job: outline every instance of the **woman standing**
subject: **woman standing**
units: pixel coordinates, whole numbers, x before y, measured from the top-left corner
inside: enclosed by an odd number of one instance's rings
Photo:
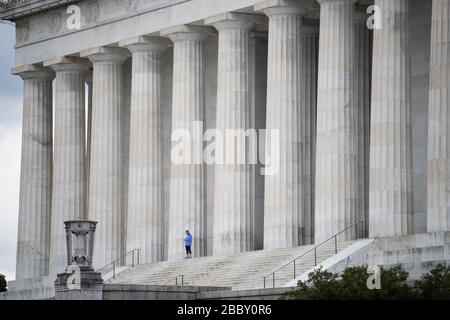
[[[192,258],[191,248],[192,242],[192,236],[189,231],[190,230],[185,230],[186,236],[184,240],[185,242],[186,253],[186,257],[187,259]]]

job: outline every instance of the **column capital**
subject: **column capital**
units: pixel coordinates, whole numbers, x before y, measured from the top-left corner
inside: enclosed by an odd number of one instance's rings
[[[88,72],[91,66],[91,64],[88,59],[81,58],[77,57],[67,56],[61,56],[55,57],[44,61],[42,66],[52,68],[55,72],[64,71],[73,71]]]
[[[254,11],[263,11],[268,17],[279,15],[298,15],[305,16],[308,12],[308,10],[318,8],[317,2],[314,0],[267,0],[254,6]]]
[[[240,13],[228,12],[205,19],[205,24],[209,25],[213,25],[217,30],[230,29],[240,29],[249,30],[254,28],[256,24],[265,24],[265,17],[260,15],[250,14],[244,14]]]
[[[122,47],[127,48],[131,53],[147,51],[161,53],[165,51],[167,47],[171,45],[167,39],[161,37],[140,36],[132,38],[119,42],[119,46]]]
[[[216,33],[214,29],[210,27],[201,26],[195,25],[179,25],[177,26],[161,30],[160,35],[164,37],[168,37],[172,42],[188,40],[203,40],[207,39],[211,35]]]
[[[55,79],[55,74],[51,68],[49,68],[33,64],[28,65],[20,66],[19,66],[12,69],[11,72],[12,75],[16,75],[20,76],[23,80],[27,79],[40,78],[51,80]]]
[[[91,62],[110,61],[115,61],[124,62],[130,55],[129,51],[125,48],[106,46],[98,47],[85,50],[81,51],[80,56],[88,58]]]

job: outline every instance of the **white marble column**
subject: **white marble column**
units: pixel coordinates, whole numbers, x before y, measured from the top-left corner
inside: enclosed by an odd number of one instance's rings
[[[356,221],[357,217],[357,206],[359,194],[358,179],[358,154],[357,135],[358,129],[357,106],[354,100],[354,80],[355,58],[354,33],[354,8],[355,0],[319,0],[321,7],[320,24],[318,88],[317,125],[317,147],[316,151],[315,236],[316,244],[341,231]],[[342,235],[340,239],[355,239],[355,231],[351,229]]]
[[[279,170],[273,174],[265,176],[264,235],[264,248],[281,248],[298,246],[305,244],[307,235],[311,236],[311,225],[305,226],[306,221],[310,222],[311,209],[310,202],[311,174],[306,175],[306,170],[310,170],[311,162],[311,154],[306,147],[307,131],[310,126],[311,106],[309,102],[310,94],[306,87],[310,85],[309,80],[304,78],[307,74],[306,65],[303,61],[303,57],[307,58],[310,48],[302,47],[311,44],[307,41],[303,41],[303,32],[302,19],[307,10],[291,3],[286,5],[273,6],[273,1],[256,7],[256,9],[263,9],[269,18],[268,53],[267,105],[266,122],[267,135],[275,130],[279,132]]]
[[[450,185],[450,65],[450,0],[433,0],[432,17],[431,51],[430,74],[429,114],[428,133],[428,191],[427,228],[428,232],[445,231],[450,231],[450,194],[448,185]]]
[[[205,256],[206,252],[206,221],[205,166],[202,161],[202,140],[204,124],[204,81],[203,48],[204,41],[207,37],[203,27],[184,25],[165,30],[161,34],[170,38],[174,45],[173,62],[172,128],[172,138],[176,138],[175,133],[188,132],[190,137],[184,136],[184,141],[188,147],[181,162],[174,162],[173,159],[176,146],[180,144],[180,140],[172,140],[172,160],[170,172],[170,197],[169,214],[168,259],[173,260],[181,259],[185,256],[184,245],[185,231],[189,230],[193,236],[192,249],[193,257]]]
[[[150,263],[162,260],[163,238],[163,195],[162,120],[162,65],[161,56],[167,47],[159,38],[139,37],[119,43],[132,52],[132,73],[130,137],[127,228],[127,251],[140,248],[140,263]]]
[[[356,52],[355,59],[355,76],[354,80],[355,90],[355,103],[357,104],[358,124],[358,185],[359,191],[357,220],[361,222],[358,228],[358,237],[363,238],[368,237],[368,215],[369,181],[369,162],[370,122],[371,88],[372,53],[373,33],[366,25],[368,15],[363,12],[357,12],[355,16],[355,48]]]
[[[222,159],[216,158],[215,169],[214,204],[214,232],[213,255],[225,255],[254,250],[254,167],[250,162],[250,153],[256,145],[240,140],[245,138],[247,131],[253,126],[250,98],[249,73],[249,32],[255,25],[250,15],[228,13],[207,19],[205,23],[213,25],[218,31],[218,75],[217,98],[216,128],[226,139],[228,133],[239,134],[233,141],[227,140],[222,146],[222,151],[216,150],[216,155],[222,155]],[[242,154],[242,159],[238,159]]]
[[[411,126],[410,65],[409,58],[410,50],[408,30],[409,26],[409,0],[376,0],[375,4],[381,9],[382,23],[382,29],[374,31],[372,85],[370,152],[369,229],[370,237],[401,236],[411,232],[413,223],[412,214],[411,159]]]
[[[22,143],[20,185],[18,234],[17,247],[16,279],[40,278],[48,274],[49,263],[50,243],[51,198],[52,190],[52,81],[55,77],[52,69],[29,65],[13,69],[12,73],[20,76],[24,80],[23,104]]]
[[[103,266],[122,256],[125,250],[123,246],[125,234],[123,222],[124,214],[123,193],[124,189],[123,172],[123,133],[122,118],[123,114],[122,79],[122,65],[129,53],[126,49],[114,47],[101,47],[82,51],[81,55],[90,59],[93,64],[93,92],[90,171],[89,194],[89,220],[98,221],[94,252],[94,264],[96,268]]]
[[[86,208],[86,194],[85,121],[85,80],[89,67],[87,60],[73,57],[61,57],[43,62],[45,66],[49,66],[56,72],[55,91],[54,149],[53,168],[53,182],[50,249],[50,261],[49,274],[54,277],[59,273],[64,272],[67,266],[67,251],[64,221],[85,219],[87,215]]]

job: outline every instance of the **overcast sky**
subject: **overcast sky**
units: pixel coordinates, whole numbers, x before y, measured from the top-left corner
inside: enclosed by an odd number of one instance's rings
[[[10,24],[0,21],[0,273],[6,275],[8,281],[15,279],[15,266],[18,212],[18,205],[20,170],[21,134],[22,96],[22,82],[19,77],[10,75],[10,71],[14,64],[14,26]]]

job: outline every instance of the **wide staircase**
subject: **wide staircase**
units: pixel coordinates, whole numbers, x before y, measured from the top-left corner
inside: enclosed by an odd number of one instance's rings
[[[176,261],[168,261],[150,264],[144,264],[132,266],[110,278],[106,283],[119,284],[171,285],[230,287],[234,290],[238,290],[281,287],[297,276],[305,272],[354,242],[335,241],[332,239],[318,247],[313,245],[292,248],[263,250],[218,257],[212,256]]]

